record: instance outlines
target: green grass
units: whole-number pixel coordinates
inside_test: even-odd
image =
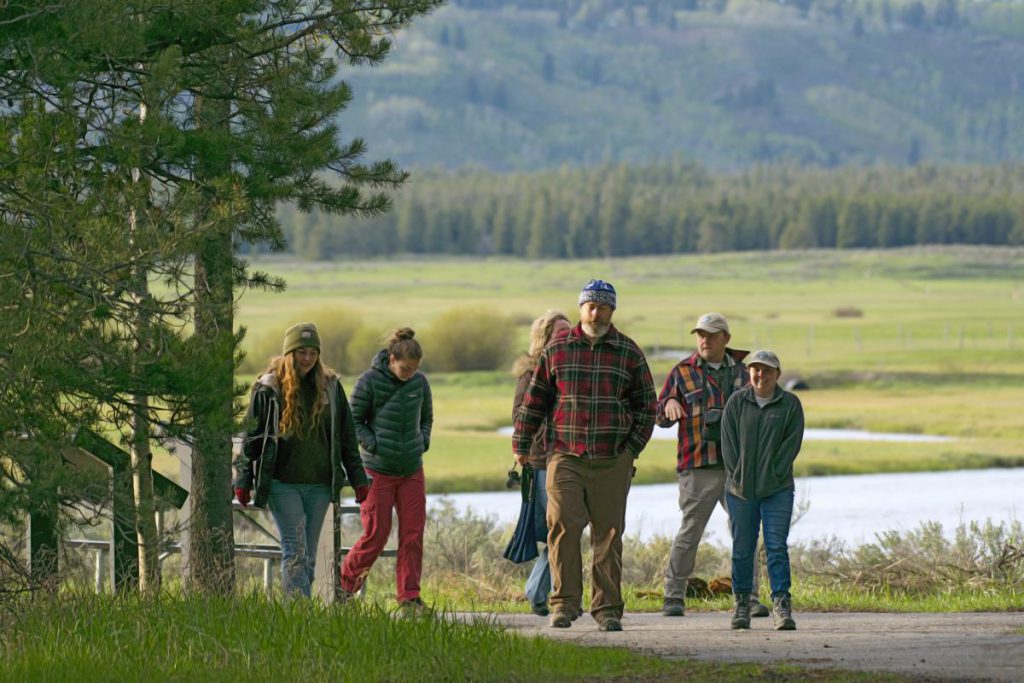
[[[5,660],[0,679],[44,681],[260,680],[369,681],[472,680],[531,680],[549,675],[557,681],[582,676],[609,679],[635,670],[655,677],[673,668],[672,664],[614,649],[591,650],[541,639],[519,639],[486,623],[464,624],[437,618],[399,618],[381,607],[356,605],[330,609],[305,601],[269,601],[256,595],[237,600],[182,599],[168,598],[155,603],[81,595],[57,604],[35,606],[4,631]]]
[[[495,258],[367,261],[313,263],[282,259],[255,264],[289,281],[287,293],[247,292],[240,301],[238,318],[255,338],[267,330],[282,329],[299,316],[340,305],[360,313],[365,323],[382,331],[399,322],[421,329],[450,308],[467,305],[488,306],[525,323],[552,306],[574,314],[579,287],[592,276],[611,280],[620,293],[615,323],[647,348],[692,348],[691,325],[701,313],[715,309],[731,318],[734,347],[770,346],[779,352],[786,372],[806,375],[830,371],[888,373],[920,371],[932,375],[966,374],[1023,375],[1024,365],[1018,353],[1024,333],[1024,261],[1021,249],[956,248],[883,251],[828,251],[749,253],[622,258],[609,261],[527,261]],[[838,308],[858,308],[862,317],[836,317]],[[656,369],[668,369],[671,360],[651,362]],[[520,327],[520,346],[526,346],[526,324]]]
[[[981,589],[969,586],[939,589],[927,594],[846,586],[842,587],[816,585],[813,581],[798,581],[793,588],[794,608],[799,611],[820,612],[855,612],[936,613],[1002,611],[1020,611],[1024,602],[1024,591],[1020,587],[1002,586]],[[426,578],[426,594],[461,611],[529,613],[530,607],[525,599],[498,598],[493,600],[481,600],[479,589],[450,580],[443,584]],[[661,591],[628,586],[623,587],[626,612],[660,612],[664,595]],[[732,595],[721,595],[710,598],[687,598],[687,610],[696,612],[713,611],[727,612],[732,606]],[[372,598],[386,600],[386,588],[371,593]],[[761,596],[771,593],[765,584],[761,589]],[[584,594],[589,594],[589,589],[585,587]]]
[[[809,441],[797,462],[797,474],[834,474],[1024,465],[1024,412],[1015,409],[1024,368],[1024,250],[1007,248],[950,247],[870,251],[824,251],[716,254],[560,262],[447,258],[313,263],[287,259],[264,259],[254,265],[289,281],[285,294],[248,291],[240,300],[238,321],[249,328],[249,340],[279,333],[286,325],[343,307],[361,316],[365,326],[378,334],[400,323],[424,332],[437,317],[452,308],[472,305],[492,308],[518,321],[516,348],[525,349],[528,322],[548,308],[559,307],[574,315],[578,288],[591,276],[612,280],[620,295],[614,322],[648,349],[655,382],[659,389],[671,365],[693,348],[689,328],[701,313],[715,309],[730,317],[735,348],[773,347],[781,356],[785,375],[805,377],[812,389],[801,393],[809,427],[853,428],[953,436],[958,440],[943,444],[871,444]],[[497,489],[511,460],[511,441],[494,433],[510,423],[514,380],[508,370],[454,374],[430,373],[428,340],[424,359],[435,401],[435,438],[425,461],[431,492]],[[671,442],[652,442],[639,461],[638,483],[672,481],[674,456]],[[163,456],[157,467],[173,474],[178,464]],[[841,308],[856,309],[862,317],[836,317]]]
[[[740,681],[768,675],[774,680],[869,681],[878,676],[834,671],[810,671],[787,665],[721,665],[683,661],[667,661],[616,648],[578,646],[537,637],[523,638],[498,628],[484,617],[469,623],[434,617],[402,618],[374,604],[325,607],[310,601],[273,601],[254,595],[234,600],[169,597],[156,601],[79,594],[62,596],[60,600],[35,600],[29,609],[6,611],[0,617],[0,641],[4,654],[0,681],[120,681],[332,681],[362,683],[435,680],[440,681],[630,680],[661,681],[689,680]]]
[[[812,476],[893,472],[935,471],[1024,465],[1024,454],[1019,447],[996,440],[966,440],[939,444],[921,444],[890,442],[871,443],[869,449],[862,442],[806,442],[794,468],[797,476]],[[431,449],[424,458],[428,491],[432,493],[449,493],[500,490],[504,489],[505,473],[512,464],[511,437],[495,434],[440,431],[435,434]],[[671,441],[651,441],[637,462],[636,484],[665,483],[675,481],[675,444]]]

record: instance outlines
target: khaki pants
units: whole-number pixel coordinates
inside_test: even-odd
[[[716,505],[720,505],[728,513],[725,498],[726,472],[724,468],[691,468],[678,474],[679,492],[679,505],[682,515],[681,525],[674,539],[665,573],[665,598],[684,600],[689,578],[692,574],[695,565],[698,547]],[[752,595],[757,596],[758,564],[755,560],[754,587]]]
[[[593,551],[591,613],[598,620],[611,616],[621,619],[624,606],[621,594],[622,556],[622,537],[625,525],[626,500],[632,477],[633,458],[627,455],[606,459],[587,459],[564,453],[555,453],[549,459],[547,469],[548,506],[547,511],[549,560],[553,586],[551,601],[553,609],[571,612],[581,606],[583,589],[581,541],[582,532],[589,524]]]

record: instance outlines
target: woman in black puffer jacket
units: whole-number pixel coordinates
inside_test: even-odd
[[[423,352],[411,328],[401,328],[393,332],[386,348],[377,353],[370,369],[363,373],[353,390],[350,402],[364,467],[372,480],[369,494],[360,509],[364,533],[346,556],[341,572],[341,587],[349,595],[360,589],[370,569],[385,546],[391,530],[392,510],[397,509],[399,534],[396,570],[397,598],[403,608],[412,611],[425,610],[420,594],[426,503],[422,456],[428,450],[433,418],[430,386],[425,376],[418,371]]]

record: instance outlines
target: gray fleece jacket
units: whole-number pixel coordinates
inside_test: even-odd
[[[801,402],[794,394],[777,387],[773,396],[763,408],[756,402],[753,387],[746,387],[732,395],[724,410],[721,430],[723,459],[728,476],[728,492],[747,500],[765,498],[794,485],[793,463],[801,448],[804,428],[804,417]]]

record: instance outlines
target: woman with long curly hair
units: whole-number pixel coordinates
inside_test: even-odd
[[[354,487],[357,503],[366,499],[370,483],[361,463],[349,404],[337,373],[324,365],[320,358],[320,336],[314,323],[300,323],[286,330],[281,356],[274,357],[253,388],[247,418],[247,430],[234,486],[237,499],[245,507],[251,501],[258,507],[269,506],[280,535],[282,551],[282,583],[285,593],[310,596],[320,532],[330,503],[339,501],[341,488],[347,483]]]
[[[567,316],[560,311],[549,310],[531,324],[528,353],[516,360],[513,371],[518,378],[513,405],[513,419],[520,408],[542,351],[551,339],[561,333],[567,332],[572,326]],[[517,458],[519,465],[533,468],[536,481],[536,524],[543,537],[547,537],[546,509],[547,505],[546,483],[546,461],[553,445],[548,442],[546,428],[542,427],[536,433],[528,457]],[[530,602],[533,613],[543,617],[549,615],[548,596],[551,589],[551,579],[546,542],[526,582],[525,593]]]

